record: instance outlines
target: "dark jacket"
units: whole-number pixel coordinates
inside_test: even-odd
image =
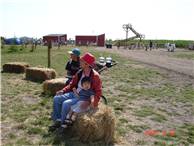
[[[76,74],[76,73],[80,68],[80,62],[78,61],[69,60],[66,65],[65,69],[67,70],[67,74],[68,76],[72,76]]]

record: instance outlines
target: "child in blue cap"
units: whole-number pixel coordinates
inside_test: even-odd
[[[67,79],[66,85],[69,84],[73,76],[80,68],[80,53],[81,55],[80,50],[79,48],[75,48],[73,49],[71,50],[73,51],[68,51],[68,52],[70,55],[70,59],[67,63],[65,68],[67,71],[67,75],[68,81]]]

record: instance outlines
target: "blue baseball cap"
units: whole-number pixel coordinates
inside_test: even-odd
[[[68,51],[69,54],[73,54],[77,56],[80,56],[81,52],[80,54],[80,49],[78,48],[73,48],[72,51]]]

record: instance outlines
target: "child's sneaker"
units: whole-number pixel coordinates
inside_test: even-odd
[[[73,124],[73,123],[72,119],[65,119],[65,120],[62,125],[72,126]]]
[[[54,131],[61,126],[61,121],[55,121],[53,125],[49,126],[49,130],[47,131],[52,132]]]

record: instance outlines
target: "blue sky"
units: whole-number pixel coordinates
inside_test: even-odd
[[[106,34],[106,38],[117,39],[125,39],[125,33],[121,26],[124,24],[131,23],[134,28],[140,33],[145,34],[146,39],[185,39],[194,40],[194,0],[0,0],[0,16],[1,20],[0,25],[0,35],[7,37],[13,37],[14,35],[17,37],[26,36],[38,38],[51,33],[63,33],[67,34],[68,38],[74,38],[75,35],[96,35],[104,33]],[[129,36],[134,36],[130,31]]]

